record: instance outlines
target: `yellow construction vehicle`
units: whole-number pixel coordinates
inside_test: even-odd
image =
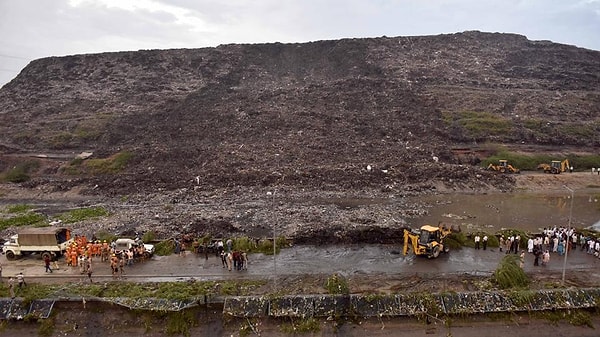
[[[404,239],[403,254],[407,255],[409,247],[411,247],[414,254],[418,256],[426,256],[429,258],[437,258],[441,252],[448,253],[448,247],[444,245],[444,240],[453,230],[441,224],[437,227],[428,225],[421,226],[420,230],[406,229],[404,231]]]
[[[543,163],[538,165],[537,168],[539,169],[543,169],[545,174],[546,173],[559,174],[563,172],[570,171],[570,164],[568,160],[569,159],[566,159],[562,161],[557,160],[553,160],[550,164]]]
[[[555,174],[559,174],[563,172],[570,171],[570,164],[567,158],[566,160],[560,161],[556,160],[551,162],[551,173]]]
[[[499,164],[495,165],[491,163],[488,165],[487,169],[503,173],[521,173],[519,172],[521,171],[510,164],[509,165],[507,160],[499,160]]]
[[[543,170],[545,174],[546,173],[550,173],[552,169],[552,166],[546,163],[542,163],[537,166],[538,171],[539,170]]]

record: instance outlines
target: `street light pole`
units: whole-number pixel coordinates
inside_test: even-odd
[[[275,193],[270,191],[266,193],[268,194],[267,195],[272,197],[271,200],[272,211],[273,219],[272,232],[273,230],[273,263],[274,267],[273,278],[273,283],[274,291],[276,288],[277,277],[276,256],[276,228],[277,218],[275,210]]]
[[[564,286],[565,282],[566,267],[567,261],[569,242],[571,238],[568,234],[567,237],[565,244],[565,252],[563,264],[562,277],[562,286]],[[574,190],[565,185],[563,185],[563,187],[571,192],[571,199],[569,215],[567,233],[569,232],[571,228],[572,214],[573,206],[574,194]]]

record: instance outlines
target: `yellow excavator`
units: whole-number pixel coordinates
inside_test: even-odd
[[[506,173],[520,173],[519,169],[509,164],[507,160],[499,160],[499,164],[497,165],[490,163],[487,168],[488,170],[492,170],[497,172]]]
[[[438,227],[427,225],[423,225],[420,230],[406,229],[404,231],[404,239],[403,254],[406,256],[410,247],[415,255],[420,256],[426,256],[429,258],[437,258],[441,252],[447,253],[449,249],[444,244],[444,239],[453,232],[453,228],[447,228],[444,224],[440,224]]]
[[[545,174],[546,173],[559,174],[563,172],[570,171],[570,164],[568,160],[569,159],[562,160],[564,161],[554,160],[550,163],[552,164],[543,163],[538,165],[537,168],[539,169],[543,169]]]

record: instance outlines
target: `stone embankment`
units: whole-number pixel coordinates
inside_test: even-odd
[[[212,310],[222,307],[223,315],[246,318],[289,317],[309,318],[364,317],[403,317],[444,316],[512,312],[530,312],[535,311],[585,309],[598,308],[600,304],[600,288],[572,288],[564,289],[476,292],[420,293],[409,293],[385,295],[300,295],[278,296],[244,296],[191,298],[186,300],[173,300],[149,298],[139,299],[117,298],[89,298],[73,297],[27,301],[22,299],[0,299],[0,319],[22,319],[26,317],[48,318],[56,304],[62,302],[82,302],[85,308],[85,303],[101,302],[119,305],[134,310],[161,311],[181,311],[191,308],[204,306]]]

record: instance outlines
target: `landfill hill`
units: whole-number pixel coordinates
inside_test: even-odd
[[[600,145],[600,52],[547,41],[531,41],[517,34],[470,32],[430,36],[364,38],[302,43],[236,44],[197,49],[149,50],[52,57],[32,61],[16,78],[0,89],[0,173],[27,161],[30,178],[26,187],[50,186],[61,191],[79,187],[83,193],[113,195],[150,191],[172,191],[193,184],[196,189],[284,186],[297,189],[338,190],[428,188],[436,184],[506,188],[515,182],[510,177],[495,175],[478,168],[479,155],[501,143],[521,152],[562,151],[568,148],[591,153]],[[90,152],[90,159],[73,159],[81,152]],[[463,150],[470,156],[456,156]]]

